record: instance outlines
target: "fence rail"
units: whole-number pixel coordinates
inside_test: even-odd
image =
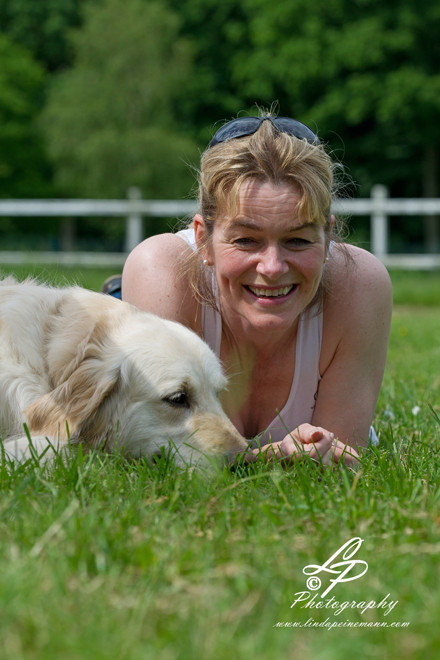
[[[72,252],[28,252],[0,251],[0,263],[9,264],[29,263],[119,267],[123,265],[127,255],[143,238],[142,227],[144,217],[179,217],[193,214],[197,208],[197,202],[188,200],[142,200],[138,189],[130,188],[127,200],[88,200],[84,199],[62,200],[0,200],[0,217],[119,217],[125,220],[125,251],[120,253]],[[371,198],[334,201],[332,212],[340,215],[359,216],[370,216],[371,238],[371,251],[388,267],[402,268],[427,269],[440,268],[440,254],[389,254],[388,243],[388,221],[390,216],[408,216],[412,215],[431,216],[440,216],[440,199],[403,199],[389,198],[385,186],[377,185],[372,188]]]

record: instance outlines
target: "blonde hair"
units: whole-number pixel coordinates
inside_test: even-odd
[[[206,241],[188,260],[185,269],[191,288],[199,301],[215,306],[211,284],[199,254],[211,239],[215,223],[219,217],[234,217],[239,212],[239,193],[244,182],[250,179],[272,182],[275,186],[284,183],[291,184],[299,193],[298,211],[300,216],[324,227],[329,241],[331,228],[331,202],[336,189],[334,163],[321,144],[314,144],[278,131],[270,121],[263,121],[258,130],[249,136],[227,140],[207,149],[202,155],[198,183],[199,212],[203,217],[206,229]],[[318,291],[321,298],[325,284],[324,278]],[[332,231],[332,239],[338,240],[338,232]]]

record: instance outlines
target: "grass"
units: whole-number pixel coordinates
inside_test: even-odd
[[[5,277],[8,275],[13,275],[20,280],[29,277],[34,277],[46,282],[59,285],[77,284],[93,290],[99,291],[106,278],[118,272],[118,269],[87,268],[54,266],[55,265],[41,266],[36,265],[29,267],[24,265],[16,266],[2,265],[0,268],[0,277]]]
[[[0,543],[1,659],[127,659],[189,660],[194,658],[275,660],[352,658],[435,658],[440,642],[437,620],[440,609],[440,451],[439,361],[440,355],[440,274],[416,274],[420,295],[416,297],[412,278],[393,272],[396,302],[390,345],[389,360],[375,420],[382,444],[368,453],[356,473],[344,468],[324,471],[307,461],[289,472],[257,464],[234,472],[215,470],[209,472],[177,471],[164,458],[154,470],[144,462],[130,463],[118,458],[77,456],[48,468],[34,463],[12,469],[1,468]],[[356,557],[369,563],[364,577],[337,586],[328,594],[341,603],[399,601],[387,616],[382,609],[347,609],[337,616],[334,610],[292,606],[296,593],[306,591],[305,565],[324,562],[353,536],[364,539]],[[109,273],[93,274],[83,271],[80,282],[96,289]],[[410,623],[408,627],[365,628],[354,625],[373,623]],[[78,279],[78,274],[55,272],[54,278]],[[278,622],[302,625],[307,627],[277,627]],[[328,624],[343,623],[347,626],[328,630]]]

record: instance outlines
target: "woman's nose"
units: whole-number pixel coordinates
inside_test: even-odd
[[[276,279],[288,271],[289,267],[283,256],[282,249],[277,245],[272,245],[265,248],[259,255],[259,262],[257,266],[257,272],[271,279]]]

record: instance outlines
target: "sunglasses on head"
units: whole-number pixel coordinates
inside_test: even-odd
[[[311,131],[306,125],[294,119],[286,117],[261,117],[249,116],[247,117],[240,117],[229,122],[224,125],[216,132],[208,146],[210,148],[218,144],[226,141],[251,135],[256,132],[264,121],[269,120],[278,131],[300,139],[304,139],[314,145],[319,145],[320,141],[316,134]]]

